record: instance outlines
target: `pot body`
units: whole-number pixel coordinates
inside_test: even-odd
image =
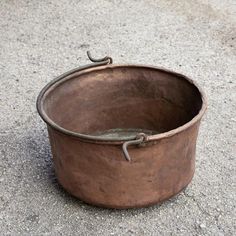
[[[129,152],[132,159],[131,163],[125,160],[121,150],[121,145],[114,144],[114,145],[103,143],[104,144],[85,142],[78,138],[60,132],[53,128],[48,126],[49,135],[57,178],[62,186],[73,195],[79,198],[85,202],[99,206],[113,208],[129,208],[146,206],[161,202],[177,194],[189,184],[193,176],[195,167],[195,158],[196,142],[200,120],[184,130],[169,137],[165,137],[156,141],[149,142],[141,147],[133,146],[129,148]]]
[[[56,174],[59,182],[68,192],[86,202],[94,205],[111,208],[129,208],[146,206],[161,202],[177,194],[189,184],[194,174],[196,142],[201,119],[206,109],[206,99],[200,88],[190,79],[183,75],[160,68],[138,65],[103,65],[111,62],[111,58],[104,58],[105,62],[100,62],[87,66],[77,68],[58,77],[43,88],[37,99],[37,108],[40,115],[47,124]],[[140,133],[132,137],[109,138],[101,135],[114,129],[124,131],[138,129],[152,131],[149,135]]]

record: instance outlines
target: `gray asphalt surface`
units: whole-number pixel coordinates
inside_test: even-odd
[[[134,1],[102,0],[90,1],[60,0],[54,1],[0,0],[0,159],[0,235],[236,235],[235,223],[236,219],[236,165],[235,161],[236,145],[236,84],[235,80],[236,70],[236,0],[194,0],[178,1],[170,0]],[[45,125],[37,114],[35,106],[36,97],[43,86],[56,76],[74,67],[88,63],[85,52],[89,49],[95,57],[112,56],[115,63],[138,63],[162,66],[185,74],[191,77],[201,85],[207,94],[209,106],[201,126],[197,148],[196,174],[193,180],[187,189],[176,197],[160,205],[136,210],[114,210],[102,209],[90,206],[72,197],[61,189],[56,180],[51,159],[50,149]]]

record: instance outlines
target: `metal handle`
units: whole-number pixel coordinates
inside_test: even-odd
[[[134,145],[138,145],[146,141],[147,141],[147,137],[149,137],[144,133],[139,133],[136,137],[136,139],[134,140],[124,142],[122,146],[123,153],[127,161],[131,161],[131,158],[129,154],[127,148],[129,147],[127,146]]]
[[[90,61],[95,62],[103,62],[108,61],[107,65],[108,64],[112,64],[113,60],[112,58],[107,56],[103,58],[97,59],[93,58],[91,55],[90,51],[87,51],[87,55],[90,60]]]
[[[94,63],[78,67],[71,70],[63,74],[54,80],[53,83],[58,80],[59,80],[64,77],[79,71],[95,67],[105,65],[112,64],[113,60],[112,58],[107,56],[99,59],[96,59],[92,57],[89,51],[87,51],[87,55],[90,60],[90,61],[94,62]]]

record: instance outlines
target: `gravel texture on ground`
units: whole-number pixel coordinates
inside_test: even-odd
[[[236,229],[236,165],[235,161],[236,147],[236,84],[235,80],[236,70],[236,0],[190,0],[186,1],[162,0],[139,1],[99,0],[92,1],[60,0],[55,1],[21,0],[0,0],[0,170],[0,235],[187,235],[236,235]],[[141,209],[123,210],[112,210],[97,208],[86,204],[70,196],[58,184],[54,173],[46,127],[37,114],[35,104],[37,96],[42,87],[56,76],[74,67],[88,63],[86,52],[89,48],[94,57],[112,56],[115,63],[137,63],[161,66],[186,74],[198,82],[205,90],[208,100],[208,110],[201,125],[197,147],[196,171],[192,182],[187,189],[176,197],[160,205]]]

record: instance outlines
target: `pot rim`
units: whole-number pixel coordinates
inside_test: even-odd
[[[207,101],[206,96],[204,92],[201,88],[195,81],[184,75],[162,67],[158,67],[154,66],[139,64],[110,64],[106,65],[97,66],[92,68],[88,68],[87,65],[77,68],[71,70],[57,77],[50,82],[42,89],[37,98],[36,107],[39,114],[46,124],[52,128],[62,133],[79,139],[85,142],[107,144],[121,144],[127,141],[136,139],[136,137],[120,138],[99,137],[94,135],[89,135],[76,132],[66,129],[59,125],[51,119],[49,117],[46,113],[43,108],[43,104],[45,97],[44,95],[50,90],[55,88],[60,84],[72,79],[77,76],[94,71],[103,70],[108,68],[131,67],[135,67],[156,70],[166,73],[174,75],[177,77],[185,80],[197,88],[200,94],[202,102],[202,106],[197,115],[196,115],[189,121],[183,125],[169,131],[158,134],[153,135],[149,135],[145,138],[145,142],[152,141],[156,141],[161,139],[170,137],[183,131],[189,128],[195,124],[201,119],[205,112],[207,108]]]

